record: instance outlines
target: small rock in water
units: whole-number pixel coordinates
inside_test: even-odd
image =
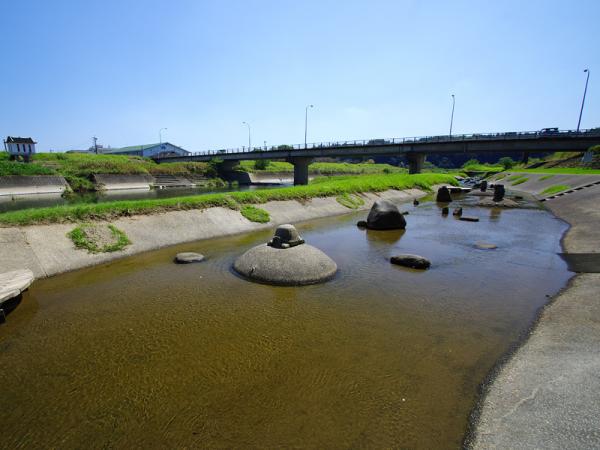
[[[482,181],[479,187],[481,192],[486,192],[488,185],[487,181],[483,180],[485,181]]]
[[[447,186],[443,186],[438,189],[436,200],[438,202],[445,202],[447,203],[452,201],[452,198],[449,190]]]
[[[449,213],[449,209],[448,207],[444,207],[443,209],[442,207],[442,215],[448,215]]]
[[[497,249],[497,246],[494,244],[483,242],[476,242],[475,247],[479,249],[486,250],[490,250]]]
[[[478,222],[479,220],[479,218],[478,217],[466,216],[461,216],[460,219],[461,221]]]
[[[367,226],[367,222],[363,220],[357,222],[357,227],[362,228],[366,228]]]
[[[401,214],[404,215],[409,215],[410,214],[409,211],[402,211]]]
[[[463,211],[462,207],[458,207],[460,208],[455,208],[453,211],[453,216],[458,216],[458,217],[462,216]]]
[[[429,260],[425,258],[418,255],[408,254],[401,254],[390,257],[390,262],[393,264],[415,269],[424,270],[429,268],[431,264]]]
[[[495,186],[494,184],[494,194],[493,201],[495,202],[499,202],[503,200],[505,194],[505,190],[504,185],[500,184],[496,184]]]
[[[417,206],[421,203],[416,199],[414,199],[413,204],[415,206]]]
[[[175,258],[175,262],[181,264],[183,264],[199,262],[203,261],[205,259],[203,255],[198,253],[190,252],[181,252],[183,253],[178,253]]]

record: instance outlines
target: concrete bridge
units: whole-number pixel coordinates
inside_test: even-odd
[[[540,131],[493,133],[382,139],[360,140],[300,144],[291,146],[284,145],[268,149],[260,147],[197,152],[184,156],[174,156],[155,158],[158,163],[166,162],[209,161],[215,158],[222,160],[220,171],[224,174],[233,171],[241,160],[276,159],[286,160],[294,165],[294,184],[300,185],[308,183],[308,166],[315,158],[330,157],[406,156],[409,163],[409,173],[420,173],[427,154],[450,154],[467,153],[512,152],[520,155],[526,162],[529,152],[580,151],[584,151],[593,145],[600,144],[600,129],[575,131],[571,130],[559,131],[552,128]]]

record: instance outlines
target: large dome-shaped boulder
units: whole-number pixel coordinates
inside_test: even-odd
[[[252,248],[238,258],[234,263],[233,267],[236,272],[251,280],[268,284],[279,285],[302,285],[313,284],[326,281],[332,278],[338,270],[335,262],[319,249],[305,243],[292,225],[283,225],[278,228],[273,239],[267,244],[262,244]]]
[[[403,215],[394,204],[386,200],[379,199],[375,202],[372,207],[367,218],[367,228],[376,230],[406,229],[406,221]]]

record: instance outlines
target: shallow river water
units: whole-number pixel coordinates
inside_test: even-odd
[[[556,253],[560,251],[559,238],[567,226],[543,210],[505,210],[466,208],[481,221],[473,224],[442,216],[435,202],[409,208],[407,232],[358,230],[355,224],[366,212],[302,223],[297,226],[307,242],[324,250],[339,264],[339,275],[325,284],[302,287],[275,287],[247,282],[230,271],[235,256],[270,237],[271,231],[186,244],[35,282],[0,331],[0,418],[3,448],[166,448],[200,447],[221,448],[459,448],[480,383],[496,362],[531,324],[538,309],[566,283],[571,274]],[[390,265],[388,257],[401,252],[420,254],[432,259],[432,269],[423,273]],[[174,265],[173,254],[183,250],[204,252],[208,260],[198,265]],[[473,246],[478,240],[497,244],[497,250],[479,250]]]

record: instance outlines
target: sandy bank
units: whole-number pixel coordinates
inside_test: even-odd
[[[283,223],[295,223],[316,218],[345,214],[353,211],[338,203],[334,197],[312,199],[305,201],[272,201],[258,206],[270,212],[271,220],[268,224],[260,224],[248,221],[237,211],[219,207],[202,210],[176,211],[159,214],[120,218],[111,222],[125,232],[132,242],[124,251],[106,254],[89,254],[86,250],[77,250],[66,234],[74,228],[75,224],[38,225],[23,227],[0,228],[0,273],[12,270],[28,268],[33,271],[36,277],[46,277],[73,270],[102,263],[122,257],[177,244],[273,227]],[[402,191],[391,190],[375,194],[373,193],[362,194],[366,204],[360,209],[368,209],[377,198],[384,198],[397,203],[402,203],[427,194],[415,188]]]
[[[476,449],[502,448],[549,448],[553,449],[576,448],[600,448],[600,434],[597,427],[600,422],[600,356],[600,304],[598,297],[600,273],[578,274],[571,282],[542,312],[537,323],[526,342],[500,367],[489,385],[474,416],[473,434],[467,444]],[[600,213],[597,206],[600,199],[600,186],[596,185],[544,203],[557,216],[572,225],[563,238],[563,250],[568,253],[600,253]]]

